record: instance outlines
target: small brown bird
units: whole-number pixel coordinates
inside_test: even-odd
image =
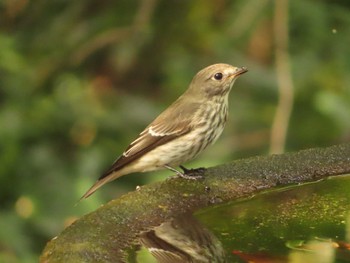
[[[83,196],[82,198],[86,198],[92,194],[101,186],[121,176],[131,173],[152,171],[166,168],[175,172],[180,176],[187,178],[189,177],[173,168],[194,158],[208,146],[216,141],[223,131],[228,115],[228,96],[235,80],[242,74],[248,72],[245,67],[238,68],[227,64],[214,64],[203,69],[196,74],[187,90],[169,107],[163,112],[149,125],[139,135],[128,147],[125,151]]]
[[[226,253],[220,240],[208,229],[191,214],[182,214],[177,217],[171,219],[145,232],[141,232],[139,236],[141,244],[148,249],[150,253],[154,256],[158,263],[175,263],[198,262],[203,263],[207,262],[224,263],[229,262]]]

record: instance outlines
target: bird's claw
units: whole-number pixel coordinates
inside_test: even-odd
[[[176,173],[176,175],[185,179],[189,179],[194,180],[203,178],[204,173],[206,169],[205,168],[189,169],[188,169],[181,165],[179,167],[184,171],[182,172],[181,172],[174,168],[168,165],[165,165],[164,167]]]
[[[181,165],[179,166],[183,171],[180,176],[187,179],[198,179],[203,178],[204,173],[206,169],[202,167],[193,169],[188,169]]]

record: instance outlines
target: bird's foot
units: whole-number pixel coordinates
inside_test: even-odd
[[[187,168],[181,165],[179,167],[182,169],[184,174],[188,176],[198,176],[202,177],[203,176],[206,169],[203,167],[191,169],[187,169]]]
[[[184,166],[180,165],[180,168],[184,171],[182,172],[181,172],[170,166],[166,165],[164,167],[176,173],[177,176],[181,177],[181,178],[194,180],[203,178],[205,168],[189,169],[185,168]]]

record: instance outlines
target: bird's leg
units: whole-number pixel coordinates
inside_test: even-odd
[[[164,165],[164,167],[174,172],[179,176],[185,179],[191,179],[193,180],[202,178],[202,175],[201,175],[197,173],[197,169],[187,169],[182,166],[179,167],[184,171],[183,173],[172,167],[168,165]],[[203,169],[205,168],[201,168],[199,169]]]

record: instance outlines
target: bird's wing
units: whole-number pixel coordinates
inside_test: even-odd
[[[161,118],[158,118],[153,122],[140,134],[138,138],[131,143],[122,156],[117,159],[114,163],[97,181],[81,198],[86,198],[92,194],[100,187],[106,183],[122,175],[123,174],[114,174],[114,176],[109,176],[113,173],[119,170],[153,149],[185,134],[191,130],[190,119],[184,119],[180,122],[175,120],[174,122],[167,122],[161,121]],[[163,115],[158,116],[162,117]]]
[[[173,244],[172,244],[157,236],[154,230],[144,233],[140,234],[140,239],[142,243],[152,254],[156,258],[158,262],[166,263],[181,262],[190,262],[191,256],[182,249],[177,247]]]
[[[176,101],[166,110],[155,119],[128,147],[125,151],[113,164],[98,180],[100,180],[106,177],[110,174],[122,168],[133,161],[139,158],[143,155],[159,146],[177,138],[189,132],[192,128],[192,119],[195,111],[197,111],[201,104],[198,102],[191,101],[184,103],[181,97]]]
[[[113,172],[122,168],[126,165],[137,159],[143,155],[159,146],[164,144],[189,132],[191,129],[189,120],[185,120],[181,122],[176,122],[168,123],[160,122],[152,124],[145,129],[128,147],[125,151],[113,164],[99,179],[100,180],[104,178]]]

